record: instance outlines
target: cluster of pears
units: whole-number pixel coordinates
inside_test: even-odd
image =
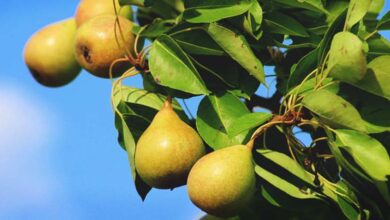
[[[116,8],[111,0],[81,0],[73,18],[71,18],[51,24],[41,29],[32,36],[26,44],[24,52],[24,60],[31,73],[36,80],[43,85],[50,87],[59,87],[67,84],[77,77],[81,70],[83,68],[92,74],[99,77],[110,78],[109,69],[112,62],[118,59],[125,57],[126,53],[133,53],[133,47],[135,38],[132,32],[133,23],[131,22],[132,14],[131,6],[119,7],[118,0],[116,0]],[[131,66],[127,61],[115,66],[113,70],[113,77],[119,76]],[[118,12],[118,20],[115,19]],[[116,21],[118,25],[116,28]]]
[[[187,184],[189,197],[196,206],[208,213],[216,216],[227,217],[236,215],[251,199],[255,190],[255,179],[254,164],[252,160],[252,151],[253,143],[252,141],[245,145],[237,145],[221,149],[205,155],[206,151],[202,139],[194,129],[181,120],[172,108],[171,99],[168,98],[161,110],[157,113],[150,125],[141,136],[137,144],[135,154],[135,164],[137,172],[143,181],[151,187],[162,189],[170,189]]]

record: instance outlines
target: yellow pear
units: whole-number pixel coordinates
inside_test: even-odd
[[[117,59],[126,57],[126,48],[131,54],[133,51],[133,47],[135,39],[134,35],[131,30],[133,26],[132,22],[122,17],[119,17],[119,21],[122,33],[119,31],[119,27],[115,28],[116,16],[107,14],[105,15],[100,15],[90,19],[79,28],[76,35],[75,46],[76,58],[82,67],[92,74],[99,77],[109,78],[109,70],[111,63]],[[120,75],[130,67],[129,62],[120,62],[114,67],[113,76],[115,77]]]
[[[230,217],[236,215],[251,199],[255,190],[255,178],[254,163],[252,159],[251,146],[241,145],[236,145],[217,150],[208,154],[201,158],[193,167],[189,174],[187,184],[189,197],[194,204],[204,211],[210,214],[221,217]]]
[[[41,29],[30,38],[26,44],[24,52],[24,60],[34,78],[41,84],[50,87],[59,87],[67,84],[77,77],[81,69],[74,56],[74,42],[76,31],[75,19],[68,19],[55,23],[51,24]]]
[[[88,20],[99,15],[106,14],[116,15],[115,14],[115,10],[113,0],[81,0],[79,4],[75,13],[75,18],[77,26],[78,27],[79,27]],[[119,5],[118,0],[115,0],[116,8],[116,12],[120,15],[130,20],[132,20],[132,11],[131,6],[123,6],[122,9]]]
[[[197,160],[205,154],[205,148],[202,140],[195,130],[181,120],[172,108],[171,101],[169,98],[160,111],[155,116],[149,127],[144,132],[137,143],[135,155],[135,167],[142,180],[151,187],[163,189],[171,189],[185,184],[190,170]]]

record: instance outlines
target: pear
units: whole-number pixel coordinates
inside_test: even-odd
[[[31,73],[36,80],[36,81],[45,86],[52,87],[57,87],[65,85],[75,79],[81,70],[81,68],[77,62],[74,55],[74,42],[76,31],[75,19],[68,19],[51,24],[37,31],[27,42],[24,51],[24,60]]]
[[[162,108],[155,116],[150,125],[141,136],[136,146],[135,159],[135,166],[137,172],[145,183],[152,187],[162,189],[171,189],[185,184],[190,170],[197,160],[205,154],[205,147],[202,140],[195,130],[180,119],[172,108],[171,100],[167,99]]]
[[[106,14],[116,15],[113,0],[81,0],[76,10],[75,14],[75,18],[77,26],[78,27],[79,27],[88,20],[99,15]],[[132,10],[130,5],[124,6],[121,8],[118,2],[118,0],[115,0],[116,9],[117,11],[116,12],[120,15],[130,20],[132,20]]]
[[[122,33],[120,32],[119,27],[115,28],[116,16],[107,14],[105,15],[100,15],[90,19],[79,28],[76,35],[75,46],[76,58],[82,67],[92,74],[99,77],[109,78],[109,71],[111,63],[117,59],[126,57],[126,48],[131,54],[133,51],[133,47],[135,39],[134,35],[131,30],[133,26],[132,22],[122,17],[118,17]],[[130,62],[121,62],[117,64],[113,70],[113,76],[115,77],[120,75],[130,67]]]
[[[255,173],[251,150],[253,143],[246,145],[237,145],[224,148],[208,154],[200,159],[193,167],[189,174],[187,184],[189,197],[194,204],[207,213],[220,217],[230,217],[236,215],[251,199],[255,190]]]

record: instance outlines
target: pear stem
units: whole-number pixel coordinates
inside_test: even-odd
[[[167,96],[167,98],[165,102],[164,101],[164,106],[162,107],[167,108],[173,109],[172,108],[172,100],[171,96]]]
[[[250,139],[246,145],[249,149],[251,152],[253,150],[254,144],[255,139]]]

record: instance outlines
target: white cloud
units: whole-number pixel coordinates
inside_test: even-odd
[[[16,219],[25,213],[31,213],[39,215],[39,219],[54,217],[49,215],[41,216],[41,213],[48,213],[51,208],[51,213],[58,208],[56,202],[63,201],[65,197],[61,183],[56,177],[54,169],[50,166],[49,155],[53,150],[50,144],[55,137],[57,126],[55,115],[44,104],[40,103],[26,91],[16,86],[12,86],[0,84],[0,196],[1,200],[0,205],[0,219]]]

